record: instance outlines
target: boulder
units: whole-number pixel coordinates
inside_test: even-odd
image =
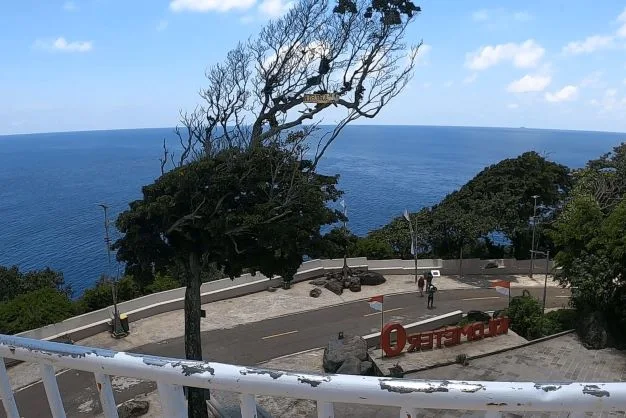
[[[320,279],[316,279],[309,282],[311,285],[320,286],[325,286],[328,281],[328,279],[324,278],[318,278]]]
[[[474,310],[467,312],[467,321],[472,322],[488,322],[491,318],[491,316],[487,313],[480,311]]]
[[[351,277],[348,283],[349,284],[348,288],[353,292],[360,292],[361,290],[361,286],[360,279],[357,277]]]
[[[132,399],[125,402],[118,406],[118,412],[119,418],[127,418],[138,417],[144,415],[148,412],[149,408],[149,401]]]
[[[316,298],[320,296],[322,292],[323,291],[319,288],[313,288],[315,289],[311,289],[310,293],[309,293],[311,297]]]
[[[324,287],[330,291],[340,296],[343,292],[343,282],[335,280],[329,280]]]
[[[368,286],[379,285],[385,283],[386,279],[384,278],[382,274],[376,272],[369,271],[362,273],[358,276],[360,280],[360,285],[370,285]]]
[[[364,361],[360,363],[360,375],[374,375],[374,366],[373,362],[369,361]]]
[[[361,360],[354,356],[350,356],[346,358],[338,369],[336,373],[340,374],[357,375],[361,375]]]
[[[335,337],[330,340],[324,351],[323,358],[323,367],[326,373],[336,373],[346,360],[351,357],[354,357],[360,361],[364,361],[367,360],[367,343],[361,336],[344,336],[343,340]]]
[[[578,330],[579,337],[584,346],[589,349],[602,349],[607,347],[610,345],[607,321],[603,314],[599,312],[595,312],[584,318],[580,323]]]
[[[485,264],[484,269],[490,269],[497,268],[499,267],[497,263],[493,261],[489,261],[489,262]]]

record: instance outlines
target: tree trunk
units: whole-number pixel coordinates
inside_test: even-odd
[[[201,280],[200,255],[192,252],[189,256],[189,265],[185,298],[184,312],[185,316],[185,351],[186,359],[191,360],[202,360],[202,349],[200,327],[200,313],[201,307],[200,290]],[[205,389],[188,387],[187,389],[188,397],[188,417],[193,418],[208,418],[206,399],[208,393]]]
[[[459,278],[463,279],[463,244],[461,244],[460,253],[460,257],[459,274]]]

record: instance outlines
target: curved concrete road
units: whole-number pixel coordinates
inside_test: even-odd
[[[341,331],[355,335],[365,335],[380,330],[381,316],[362,300],[313,311],[308,311],[241,325],[232,328],[207,331],[202,334],[204,360],[245,365],[252,365],[291,353],[324,346],[330,337]],[[497,293],[492,289],[464,289],[460,290],[443,290],[437,293],[435,299],[435,310],[426,309],[426,299],[415,293],[385,296],[385,320],[395,320],[408,323],[457,310],[494,310],[506,308],[508,298]],[[96,415],[101,412],[94,379],[91,373],[69,370],[58,375],[57,379],[68,417],[83,417]],[[15,394],[21,416],[25,418],[44,418],[51,417],[43,385],[39,382],[22,389]],[[139,395],[156,389],[156,383],[115,377],[113,383],[116,400],[118,404]],[[138,347],[129,351],[170,357],[184,358],[184,338],[180,337]],[[570,290],[552,287],[547,289],[547,308],[567,306]],[[527,288],[533,296],[541,300],[543,288]],[[0,417],[5,417],[4,411],[0,409]]]

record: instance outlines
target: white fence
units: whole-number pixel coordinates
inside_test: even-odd
[[[205,388],[240,393],[242,418],[257,417],[255,395],[286,397],[314,400],[317,404],[318,417],[334,418],[334,403],[346,403],[397,407],[401,418],[414,417],[418,409],[445,409],[485,411],[487,416],[498,416],[503,412],[516,411],[572,412],[571,416],[584,416],[585,412],[620,412],[626,410],[626,383],[570,383],[435,381],[340,375],[324,375],[278,371],[207,362],[189,361],[68,345],[13,336],[0,335],[0,356],[39,363],[49,405],[54,417],[65,417],[62,400],[57,384],[53,367],[67,368],[92,372],[97,383],[102,407],[106,418],[118,416],[109,376],[123,376],[156,381],[165,417],[186,417],[186,407],[182,386]],[[8,418],[20,418],[18,407],[14,399],[4,364],[0,361],[0,395]]]

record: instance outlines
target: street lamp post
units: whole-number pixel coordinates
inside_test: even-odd
[[[409,225],[410,230],[411,242],[411,253],[414,258],[414,267],[415,281],[417,284],[418,278],[418,269],[417,246],[417,237],[416,233],[417,225],[417,219],[416,222],[415,229],[414,229],[409,216],[408,210],[405,209],[403,216],[407,221]]]
[[[117,284],[115,280],[111,275],[111,242],[109,232],[108,206],[104,204],[99,204],[99,206],[103,208],[104,214],[105,238],[105,242],[107,250],[108,260],[108,274],[105,276],[111,281],[111,290],[114,310],[113,325],[112,333],[115,338],[124,335],[121,325],[120,317],[117,304]]]
[[[344,252],[343,269],[342,267],[344,283],[347,279],[348,274],[347,255],[347,248],[348,244],[347,242],[348,238],[347,221],[347,207],[343,198],[340,203],[343,209],[344,218],[343,223],[344,243]]]
[[[549,266],[550,252],[548,249],[546,252],[538,251],[531,251],[534,253],[541,254],[539,255],[544,255],[546,258],[546,268],[544,281],[543,300],[543,313],[545,314],[546,301],[547,291],[547,283],[549,271]]]
[[[530,274],[530,278],[534,277],[533,276],[534,261],[535,239],[536,220],[537,202],[538,195],[533,195],[532,197],[534,200],[534,205],[532,221],[532,234],[531,253]]]

